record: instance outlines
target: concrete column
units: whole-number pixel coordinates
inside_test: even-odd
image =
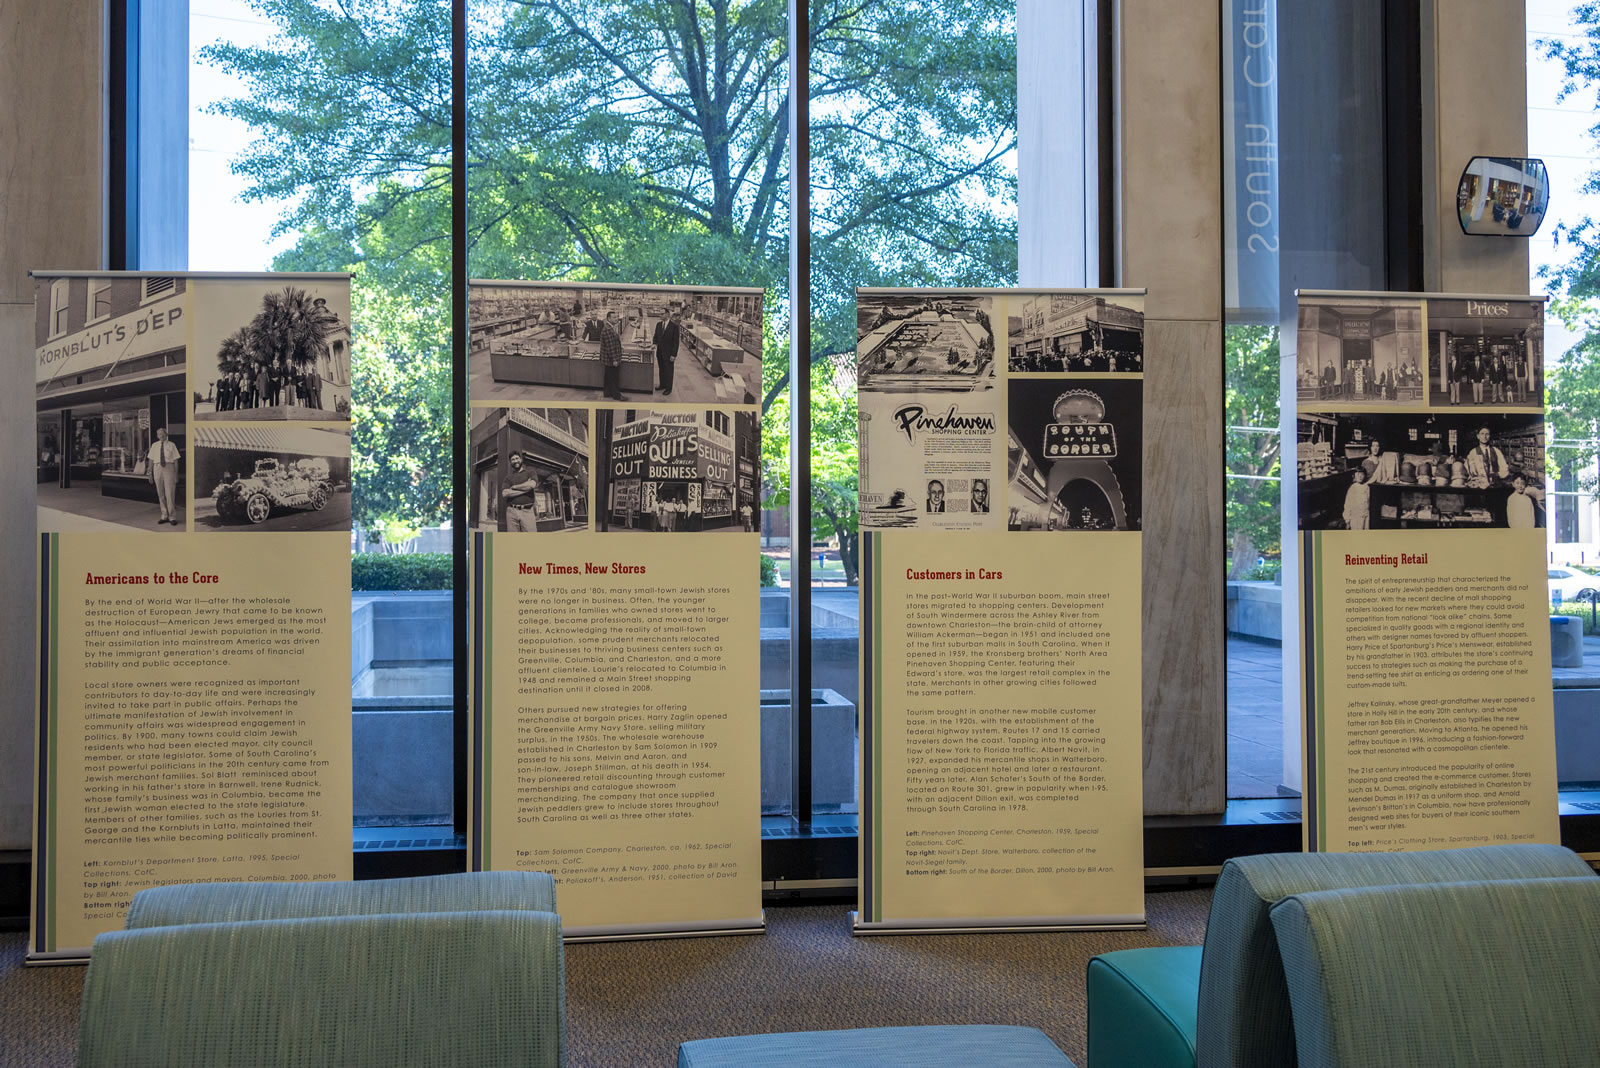
[[[1146,814],[1196,814],[1222,811],[1226,802],[1225,620],[1223,479],[1221,122],[1221,17],[1215,4],[1174,4],[1167,0],[1121,0],[1116,81],[1118,128],[1119,285],[1148,288],[1146,311],[1143,676],[1144,792]]]
[[[7,624],[0,636],[0,678],[6,681],[0,696],[0,851],[30,848],[34,753],[34,625],[36,540],[33,392],[23,384],[33,382],[34,295],[30,269],[95,269],[104,266],[104,0],[57,0],[53,3],[28,2],[0,5],[0,167],[0,372],[9,384],[0,393],[0,496],[8,505],[0,510],[0,601],[9,606]]]
[[[1465,164],[1475,155],[1521,157],[1527,153],[1527,126],[1525,4],[1487,4],[1471,0],[1429,0],[1422,5],[1423,200],[1424,277],[1429,292],[1511,294],[1529,293],[1529,254],[1526,240],[1495,237],[1470,237],[1462,233],[1456,215],[1456,193]]]

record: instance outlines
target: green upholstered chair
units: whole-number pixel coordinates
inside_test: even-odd
[[[187,1068],[336,1065],[342,1068],[404,1068],[408,1066],[558,1066],[564,1063],[564,976],[560,919],[547,911],[490,911],[323,917],[152,927],[106,933],[96,939],[84,987],[78,1062],[84,1067],[139,1066]]]
[[[556,911],[554,878],[546,873],[502,871],[446,874],[433,876],[348,882],[281,882],[182,884],[145,889],[134,896],[125,925],[129,929],[184,924],[328,916],[502,910]]]
[[[1420,1068],[1433,1065],[1571,1066],[1600,1064],[1600,879],[1587,877],[1344,889],[1292,895],[1273,907],[1270,914],[1285,970],[1300,1068]]]
[[[683,1043],[679,1049],[678,1068],[929,1068],[943,1064],[965,1068],[1072,1068],[1071,1062],[1044,1033],[1033,1028],[991,1025],[953,1025],[894,1027],[752,1035],[699,1040]]]
[[[1198,971],[1192,946],[1105,953],[1091,961],[1088,997],[1089,1068],[1277,1068],[1295,1063],[1294,1034],[1285,979],[1269,915],[1270,906],[1293,894],[1334,888],[1594,875],[1586,862],[1562,847],[1526,844],[1425,852],[1381,854],[1297,853],[1236,858],[1224,864],[1215,889]]]

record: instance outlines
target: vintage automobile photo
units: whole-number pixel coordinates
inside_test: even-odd
[[[268,457],[256,460],[253,474],[234,480],[225,479],[216,486],[212,494],[218,516],[228,522],[262,523],[276,510],[321,510],[331,498],[328,461],[320,459],[301,459],[285,465],[276,458]]]

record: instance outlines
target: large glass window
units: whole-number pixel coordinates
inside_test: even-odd
[[[811,595],[813,826],[816,832],[853,831],[858,802],[856,787],[860,567],[857,510],[856,286],[1013,286],[1017,280],[1017,0],[941,0],[916,5],[813,4],[810,82],[810,269],[811,527],[807,541],[794,540],[790,556],[810,550]]]
[[[1287,734],[1282,689],[1283,657],[1298,655],[1282,628],[1280,417],[1282,330],[1297,288],[1379,290],[1390,288],[1383,176],[1403,181],[1404,169],[1385,158],[1389,135],[1385,106],[1383,4],[1373,0],[1337,5],[1280,5],[1274,0],[1223,0],[1224,73],[1225,365],[1228,797],[1269,797],[1299,792],[1298,734]]]
[[[855,809],[859,554],[856,526],[855,286],[1013,286],[1017,275],[1017,0],[942,0],[916,5],[809,3],[810,324],[805,342],[811,418],[811,530],[789,530],[789,32],[785,4],[469,0],[467,8],[468,126],[466,263],[468,277],[763,286],[763,323],[735,305],[717,309],[720,332],[762,355],[760,448],[735,437],[734,483],[708,487],[699,506],[710,516],[762,486],[763,698],[789,703],[789,639],[799,625],[812,635],[813,797],[816,814],[849,816]],[[211,270],[353,270],[355,277],[353,436],[356,544],[392,551],[419,545],[418,532],[446,521],[451,501],[449,340],[450,246],[450,2],[381,0],[332,7],[310,0],[193,0],[192,9],[190,267]],[[467,523],[495,527],[504,434],[472,442]],[[788,620],[787,593],[798,558],[811,560],[812,618]],[[589,502],[555,486],[536,495],[541,521],[588,514]],[[772,789],[763,812],[786,820],[788,789]],[[352,611],[372,610],[373,596],[358,593]]]
[[[1555,488],[1545,503],[1549,556],[1548,584],[1552,613],[1582,617],[1585,631],[1581,658],[1564,657],[1554,669],[1558,777],[1564,788],[1600,788],[1600,758],[1587,725],[1600,708],[1600,637],[1595,630],[1595,596],[1583,592],[1600,588],[1600,508],[1597,504],[1597,456],[1600,452],[1600,342],[1595,265],[1600,262],[1595,220],[1600,218],[1600,194],[1592,188],[1600,166],[1595,140],[1600,109],[1600,15],[1590,5],[1564,0],[1527,0],[1528,68],[1528,153],[1545,161],[1550,182],[1549,209],[1538,232],[1529,240],[1530,292],[1550,294],[1543,341],[1547,378],[1548,483]]]

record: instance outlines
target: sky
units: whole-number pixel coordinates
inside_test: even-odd
[[[206,113],[213,102],[244,94],[244,85],[198,57],[201,47],[221,40],[246,45],[266,44],[271,38],[272,25],[256,15],[244,0],[190,0],[189,266],[190,270],[259,271],[269,270],[272,257],[293,244],[293,235],[273,239],[270,231],[283,209],[282,203],[247,202],[241,199],[246,180],[231,173],[229,162],[251,142],[251,132],[245,123]]]

